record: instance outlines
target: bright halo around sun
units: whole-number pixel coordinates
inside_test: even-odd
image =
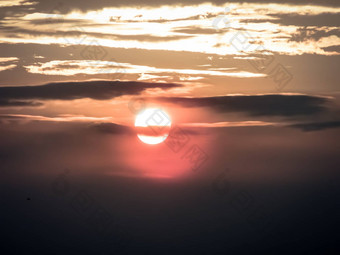
[[[158,144],[166,140],[167,136],[168,137],[171,125],[171,120],[169,115],[163,110],[159,108],[147,108],[137,114],[135,121],[135,126],[138,132],[137,137],[143,142],[147,144]]]

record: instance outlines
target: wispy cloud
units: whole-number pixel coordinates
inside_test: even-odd
[[[181,124],[181,126],[186,127],[191,127],[210,128],[214,128],[233,127],[247,127],[266,126],[274,126],[283,125],[281,124],[272,122],[256,121],[243,121],[225,122],[227,121],[223,122],[205,123],[187,123]]]
[[[16,57],[0,57],[0,71],[3,71],[12,69],[16,67],[17,65],[13,63],[18,61],[18,58]]]
[[[2,0],[0,3],[0,7],[10,7],[14,6],[29,5],[34,5],[38,3],[35,1],[19,0]]]
[[[263,77],[267,76],[266,74],[256,73],[238,70],[232,71],[205,70],[189,69],[179,69],[161,68],[143,65],[135,65],[128,63],[120,63],[109,61],[81,60],[57,60],[48,62],[25,66],[28,72],[49,75],[62,75],[69,76],[77,74],[109,74],[115,73],[126,74],[161,75],[190,75],[194,81],[195,77],[208,76],[235,77],[241,78],[258,77]]]
[[[13,64],[11,65],[0,66],[0,71],[3,71],[12,69],[16,67],[17,66]]]

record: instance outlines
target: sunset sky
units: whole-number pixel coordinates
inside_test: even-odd
[[[66,222],[81,218],[72,208],[72,201],[55,193],[60,176],[71,183],[70,200],[82,189],[119,221],[121,231],[128,234],[128,254],[143,250],[150,253],[164,248],[179,254],[177,249],[185,252],[202,251],[196,254],[224,254],[228,251],[266,250],[265,255],[284,247],[284,239],[301,254],[315,250],[315,246],[304,247],[305,230],[313,241],[313,233],[328,231],[327,237],[320,241],[320,251],[332,246],[336,239],[328,228],[336,218],[332,203],[339,198],[339,162],[340,92],[339,88],[340,44],[340,2],[335,0],[291,0],[205,1],[197,0],[171,1],[61,0],[0,0],[0,144],[1,190],[4,196],[9,245],[18,242],[39,254],[56,249],[54,254],[67,254],[64,249],[74,250],[74,254],[93,254],[90,245],[101,246],[92,236],[85,234],[72,239],[72,233],[84,233],[76,226],[70,227]],[[147,108],[164,110],[167,128],[161,131],[165,141],[154,145],[143,143],[137,135],[156,136],[153,127],[135,126],[135,118]],[[238,204],[254,203],[261,205],[262,211],[281,232],[278,239],[268,241],[273,232],[256,235],[261,222],[248,223],[248,207],[238,212],[232,205],[235,197]],[[44,237],[54,229],[53,234],[37,246],[23,240],[38,221],[40,225],[32,236]],[[325,216],[329,217],[326,223],[315,226],[314,232],[307,228],[308,222],[300,221],[301,217],[314,222]],[[245,192],[249,195],[244,202],[236,198]],[[105,242],[102,254],[113,248]],[[209,237],[199,235],[198,224]],[[68,242],[63,239],[64,231],[69,232]],[[303,203],[319,194],[308,206]],[[87,248],[77,246],[77,242],[89,244]],[[224,241],[228,238],[232,240],[227,249]],[[277,254],[294,254],[288,249]],[[169,236],[162,238],[163,231],[168,231]],[[178,247],[170,246],[171,242],[178,242]],[[261,244],[271,242],[270,248]],[[84,197],[75,201],[84,203]],[[90,233],[95,227],[89,224]],[[18,250],[12,254],[23,254]],[[19,235],[14,229],[21,229]]]

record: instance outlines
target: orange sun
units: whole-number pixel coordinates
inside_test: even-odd
[[[171,125],[171,120],[168,114],[163,110],[159,108],[147,108],[138,113],[135,122],[135,126],[138,131],[137,137],[143,142],[147,144],[158,144],[166,140],[168,136]]]

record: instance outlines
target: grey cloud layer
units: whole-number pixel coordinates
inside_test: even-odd
[[[319,26],[317,27],[329,26],[333,27],[336,26],[340,26],[340,21],[338,15],[339,14],[325,13],[314,15],[302,15],[298,13],[292,13],[290,14],[269,14],[267,15],[276,19],[247,19],[241,20],[241,22],[246,23],[262,23],[267,22],[279,24],[289,26],[289,25],[300,26]]]
[[[306,132],[314,131],[318,131],[326,129],[337,128],[339,128],[340,126],[340,121],[330,121],[326,122],[319,122],[305,123],[301,123],[290,125],[290,127],[297,128],[302,130]]]
[[[97,100],[106,100],[125,95],[136,95],[148,89],[156,88],[167,89],[182,87],[179,84],[165,83],[124,82],[116,81],[89,81],[87,82],[74,82],[52,83],[44,85],[35,86],[3,87],[0,88],[0,106],[13,106],[17,105],[38,106],[39,104],[32,101],[36,100],[71,100],[85,98],[89,98]],[[314,114],[326,110],[326,103],[330,101],[327,98],[307,95],[291,95],[269,94],[267,95],[248,95],[205,97],[162,97],[154,98],[158,101],[176,104],[186,107],[209,107],[219,112],[244,112],[253,116],[284,116],[307,115]]]
[[[320,97],[304,95],[252,95],[250,96],[230,96],[212,97],[190,98],[177,97],[169,98],[156,98],[160,101],[181,105],[185,107],[209,107],[219,112],[244,112],[253,116],[285,116],[306,115],[318,113],[326,109],[325,105],[328,101],[328,99]]]
[[[151,83],[137,82],[129,81],[131,82],[111,81],[89,81],[85,82],[74,82],[52,83],[44,85],[32,86],[8,87],[0,87],[0,105],[12,105],[19,100],[69,100],[85,98],[89,98],[99,100],[105,100],[124,95],[136,95],[148,89],[157,88],[167,89],[179,87],[182,85],[167,83]]]

